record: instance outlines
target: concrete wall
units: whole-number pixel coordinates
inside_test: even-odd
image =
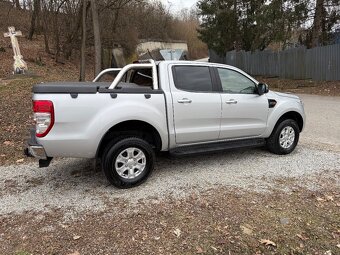
[[[140,55],[148,52],[148,50],[151,51],[157,49],[181,49],[185,51],[188,51],[188,46],[186,42],[179,42],[175,41],[173,42],[153,41],[144,41],[146,42],[142,42],[137,45],[137,54]]]

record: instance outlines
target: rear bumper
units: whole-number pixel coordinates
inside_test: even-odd
[[[43,147],[44,146],[38,145],[28,145],[26,149],[25,147],[25,155],[29,157],[33,157],[39,159],[47,159],[47,156],[45,151]]]
[[[27,142],[27,146],[24,150],[24,154],[28,157],[33,157],[39,159],[39,167],[48,167],[52,158],[47,156],[45,150],[43,146],[39,144],[38,143],[35,136],[35,129],[31,129],[30,132],[30,138]]]

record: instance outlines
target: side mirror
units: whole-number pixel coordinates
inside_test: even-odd
[[[267,84],[263,83],[259,83],[257,86],[257,90],[259,95],[264,95],[262,94],[268,93],[269,89]]]

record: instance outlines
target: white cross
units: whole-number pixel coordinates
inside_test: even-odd
[[[23,60],[23,56],[21,54],[18,41],[17,38],[17,36],[22,36],[22,32],[20,31],[15,31],[15,28],[13,27],[8,27],[9,32],[5,33],[4,32],[4,37],[10,37],[12,45],[14,56],[14,62],[13,66],[14,70],[14,73],[23,73],[28,70],[26,62]]]

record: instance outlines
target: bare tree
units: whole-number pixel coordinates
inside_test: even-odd
[[[101,70],[101,62],[102,58],[101,56],[102,50],[100,33],[99,18],[98,13],[98,9],[96,4],[96,0],[91,0],[92,19],[93,23],[94,42],[95,54],[95,75],[99,74]]]
[[[80,72],[80,76],[79,81],[83,81],[85,80],[86,62],[86,30],[87,32],[86,23],[87,15],[89,4],[88,0],[83,0],[81,7],[82,9],[82,33],[81,42],[82,40],[81,49],[81,53]]]
[[[322,31],[322,24],[324,9],[324,0],[316,0],[316,4],[314,18],[312,30],[312,47],[317,47],[319,43],[319,41]]]
[[[43,24],[42,25],[42,29],[44,37],[45,51],[46,53],[51,54],[50,48],[49,45],[49,16],[47,15],[48,13],[49,7],[45,1],[43,1],[42,9],[42,13],[43,11],[44,15],[42,15],[42,20]]]
[[[31,24],[28,37],[29,40],[32,40],[34,34],[36,29],[36,21],[39,15],[40,11],[40,0],[34,0],[33,5],[33,11],[31,19]]]
[[[77,47],[77,43],[79,36],[79,32],[81,28],[82,24],[83,8],[84,1],[82,0],[77,3],[76,2],[76,1],[69,2],[66,4],[66,8],[65,12],[72,17],[70,17],[66,18],[65,23],[69,29],[65,31],[64,30],[65,36],[65,40],[62,47],[63,48],[63,52],[66,59],[70,59],[73,49]],[[85,1],[87,6],[88,1]]]
[[[15,7],[20,10],[21,10],[21,8],[20,1],[18,0],[14,0]]]

